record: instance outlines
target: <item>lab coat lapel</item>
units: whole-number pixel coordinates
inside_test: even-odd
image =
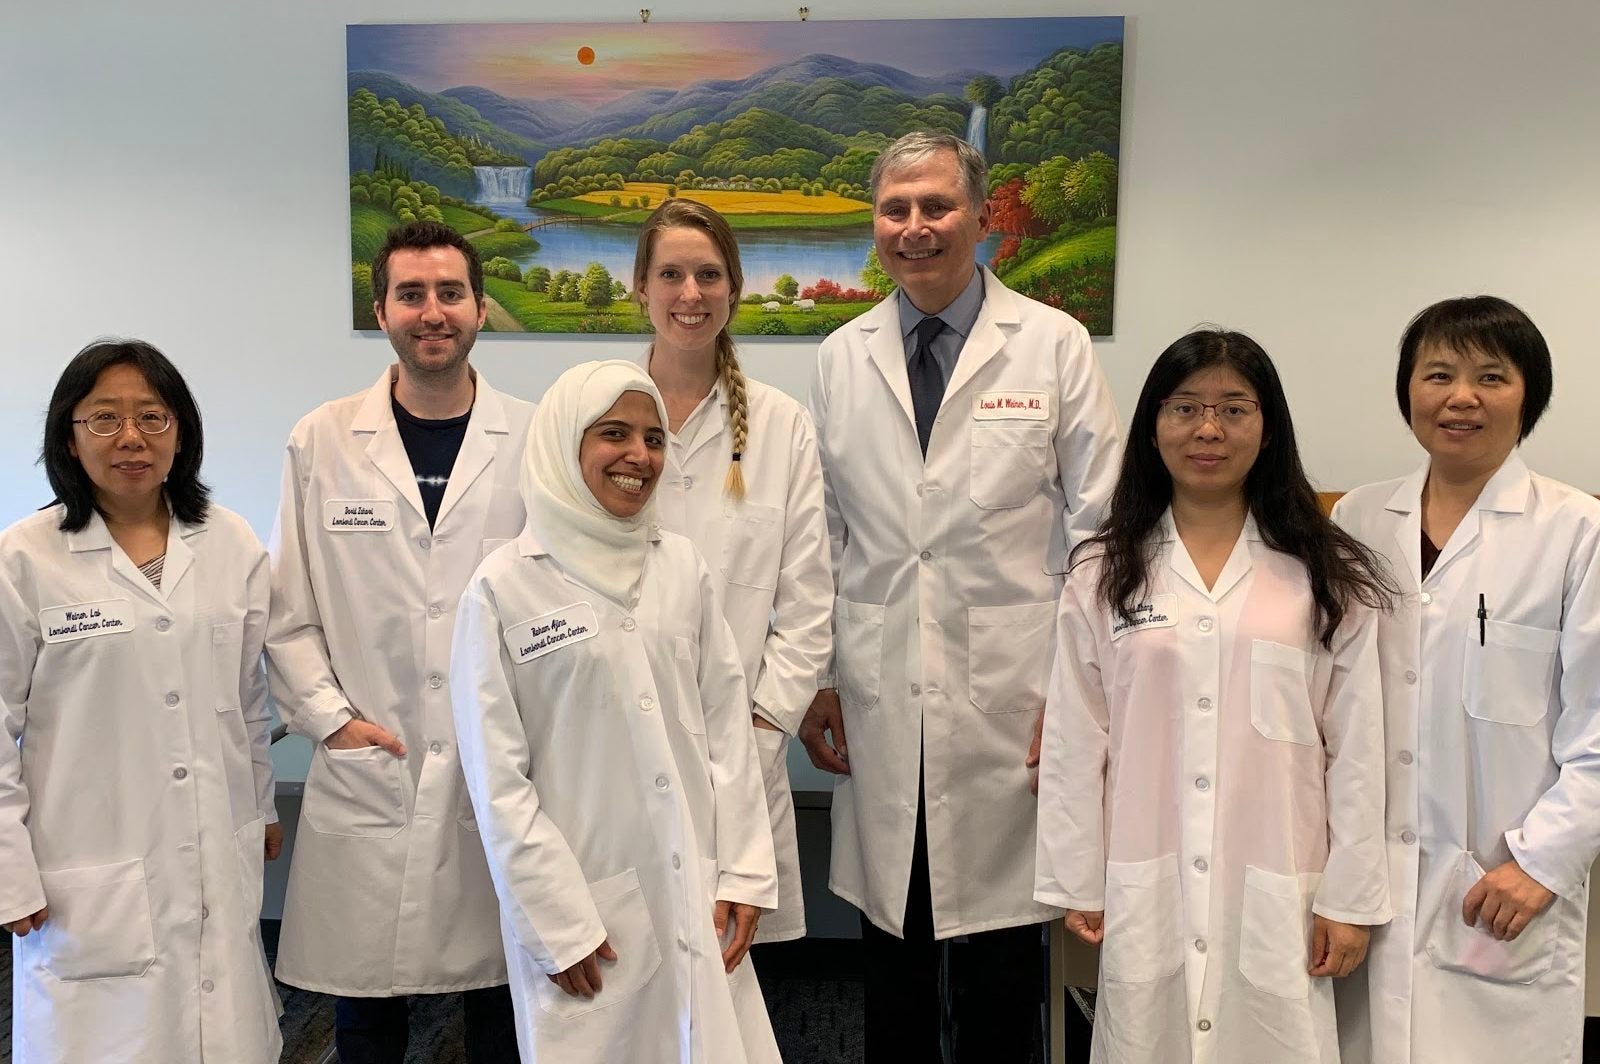
[[[1170,539],[1168,565],[1173,573],[1211,601],[1218,602],[1253,569],[1252,543],[1260,543],[1260,536],[1253,517],[1248,516],[1224,566],[1213,587],[1207,588],[1182,540],[1177,534],[1170,510],[1164,515],[1161,534]]]
[[[984,282],[984,302],[979,315],[960,353],[944,394],[944,403],[955,402],[957,394],[990,361],[1000,352],[1008,338],[1021,325],[1016,295],[1007,289],[985,268],[980,266]]]
[[[1465,552],[1480,536],[1485,512],[1524,513],[1531,490],[1531,474],[1518,454],[1513,452],[1485,485],[1476,501],[1441,551],[1440,556],[1430,576],[1436,576],[1451,560]]]
[[[391,406],[392,370],[386,368],[383,374],[369,391],[351,426],[352,433],[366,433],[372,435],[365,449],[366,458],[390,481],[398,495],[411,505],[416,514],[426,519],[426,514],[411,464],[398,430]]]
[[[163,563],[160,592],[164,599],[169,600],[193,565],[195,555],[188,542],[189,538],[202,534],[206,526],[191,526],[174,518],[170,525],[165,559]]]
[[[67,534],[70,552],[76,553],[97,550],[108,550],[112,573],[129,590],[163,606],[165,601],[161,594],[122,549],[112,538],[102,516],[97,512],[90,514],[89,522],[81,530]],[[169,529],[169,548],[171,541],[171,533]]]
[[[507,417],[499,393],[490,387],[484,377],[475,371],[476,391],[471,416],[435,521],[435,528],[444,528],[446,519],[474,482],[493,461],[499,442],[509,431]]]
[[[1200,576],[1185,546],[1176,531],[1170,509],[1164,515],[1156,534],[1165,539],[1167,546],[1167,565],[1172,573],[1203,596],[1210,598],[1211,593]]]
[[[909,385],[904,343],[898,329],[898,299],[890,297],[886,299],[861,319],[861,330],[869,358],[875,365],[898,402],[914,437],[916,429],[915,415]]]
[[[1422,467],[1401,483],[1385,504],[1385,508],[1399,517],[1395,533],[1395,556],[1402,558],[1412,579],[1412,587],[1420,589],[1422,582],[1420,551],[1421,533],[1421,512],[1420,493],[1430,465],[1425,461]]]

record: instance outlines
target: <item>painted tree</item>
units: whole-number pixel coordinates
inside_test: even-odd
[[[779,276],[774,284],[774,293],[789,299],[795,298],[799,290],[798,282],[792,275],[785,273]]]
[[[590,262],[578,284],[578,299],[588,307],[599,308],[608,307],[612,300],[613,279],[606,268],[600,262]]]
[[[895,291],[896,284],[883,267],[875,245],[874,246],[869,249],[860,277],[865,288],[881,297],[886,297]]]
[[[1031,207],[1023,199],[1024,179],[1014,178],[995,189],[991,199],[991,226],[995,231],[1020,238],[1045,235],[1050,227],[1038,218]]]
[[[1063,186],[1069,201],[1076,212],[1086,218],[1105,218],[1116,213],[1118,168],[1116,161],[1106,153],[1096,151],[1072,166],[1065,176]]]
[[[989,107],[999,100],[1004,93],[1004,89],[998,80],[990,75],[984,74],[975,78],[965,86],[964,94],[967,100],[979,106]]]
[[[1076,212],[1069,198],[1065,183],[1068,172],[1074,165],[1072,160],[1062,155],[1044,161],[1027,171],[1021,197],[1039,218],[1053,227],[1069,222]]]

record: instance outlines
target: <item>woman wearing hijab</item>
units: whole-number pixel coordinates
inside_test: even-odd
[[[1087,942],[1104,944],[1092,1059],[1103,1064],[1338,1064],[1332,983],[1362,963],[1371,927],[1390,918],[1383,844],[1383,748],[1376,610],[1388,597],[1380,564],[1322,514],[1300,464],[1284,393],[1267,353],[1239,332],[1201,331],[1180,338],[1155,361],[1138,401],[1117,486],[1101,530],[1076,550],[1060,606],[1056,668],[1048,695],[1041,770],[1036,898],[1067,909],[1066,926]]]
[[[563,374],[544,397],[531,425],[522,480],[528,523],[521,537],[486,558],[463,595],[455,633],[452,697],[465,773],[498,894],[522,1055],[526,1060],[731,1064],[777,1061],[777,1050],[751,965],[742,964],[761,913],[777,903],[776,871],[739,652],[717,603],[712,578],[692,543],[657,526],[652,499],[663,466],[667,419],[659,394],[647,374],[629,362],[583,364]]]

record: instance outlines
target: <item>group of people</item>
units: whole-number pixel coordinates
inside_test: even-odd
[[[875,248],[898,292],[823,341],[808,408],[744,375],[727,327],[744,285],[734,234],[711,208],[670,199],[642,227],[632,287],[655,332],[639,360],[579,364],[534,404],[494,390],[467,358],[487,312],[477,254],[453,229],[424,221],[395,228],[372,264],[376,313],[398,357],[366,391],[322,405],[292,430],[270,547],[208,496],[199,408],[174,365],[147,343],[103,340],[72,359],[49,401],[41,457],[56,500],[0,534],[0,923],[15,937],[14,1060],[275,1062],[282,1044],[259,932],[263,868],[281,849],[269,756],[269,693],[288,727],[313,741],[274,974],[286,984],[333,995],[340,1060],[400,1062],[408,1046],[408,995],[464,993],[467,1060],[751,1064],[781,1059],[748,949],[806,933],[785,751],[794,737],[835,781],[830,889],[862,911],[868,1060],[1027,1062],[1038,1049],[1049,920],[1102,947],[1093,1059],[1108,1064],[1439,1064],[1512,1058],[1576,1064],[1581,1054],[1587,874],[1600,844],[1600,501],[1529,471],[1516,453],[1553,393],[1550,351],[1522,311],[1492,296],[1449,300],[1419,313],[1401,340],[1395,396],[1427,458],[1411,477],[1350,492],[1327,518],[1302,469],[1284,390],[1267,352],[1237,331],[1193,331],[1156,358],[1123,436],[1085,330],[1067,315],[1011,292],[974,258],[990,224],[983,159],[957,138],[913,132],[879,153],[872,175]]]

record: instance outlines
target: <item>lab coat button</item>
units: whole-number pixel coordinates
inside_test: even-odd
[[[1408,750],[1402,750],[1397,756],[1398,761],[1403,765],[1411,765],[1414,760],[1414,756],[1412,752]]]
[[[677,943],[680,950],[687,952],[689,948],[687,941],[683,938],[679,938]]]
[[[930,561],[933,556],[931,551],[927,550],[921,551],[919,556],[922,561]]]
[[[181,766],[174,769],[173,773],[173,777],[178,780],[182,780],[186,778],[188,774],[187,768]]]
[[[1200,873],[1204,873],[1208,871],[1209,866],[1207,861],[1203,858],[1196,858],[1193,862],[1193,866],[1196,871]]]
[[[201,985],[201,989],[208,994],[214,991],[215,987],[213,981],[208,979],[203,981]]]
[[[1424,606],[1432,603],[1433,597],[1429,592],[1422,592],[1419,597],[1420,601]]]
[[[656,777],[654,782],[657,789],[661,791],[666,791],[670,789],[670,782],[664,774]]]
[[[672,865],[675,870],[681,868],[681,858],[679,854],[674,853],[671,859]]]
[[[165,698],[165,702],[168,707],[174,707],[178,705],[180,701],[180,695],[176,692],[169,692]]]
[[[426,537],[419,537],[417,541],[419,548],[426,550],[430,548],[431,544],[430,540]]]
[[[1208,779],[1204,777],[1200,777],[1196,779],[1195,784],[1196,789],[1203,792],[1208,790],[1210,785]]]
[[[1414,832],[1408,829],[1401,832],[1401,841],[1405,844],[1410,845],[1416,843],[1416,836]]]
[[[1203,617],[1199,619],[1197,626],[1201,632],[1210,632],[1213,626],[1213,622],[1211,618],[1207,617]]]
[[[631,617],[625,617],[621,623],[621,627],[625,631],[631,632],[635,630],[637,626],[635,620]]]
[[[441,753],[443,748],[441,743],[437,742],[431,743],[429,748],[431,753],[436,754]]]
[[[915,492],[918,497],[924,496],[926,491],[926,485],[923,483],[918,483],[915,487]]]
[[[1212,700],[1207,697],[1201,697],[1197,702],[1198,708],[1203,711],[1209,711],[1212,707]]]
[[[1418,676],[1414,670],[1407,670],[1404,674],[1405,682],[1409,685],[1413,685],[1417,682]]]
[[[692,475],[685,475],[682,480],[682,486],[684,490],[692,489],[694,483],[694,479]]]
[[[1194,943],[1194,947],[1197,952],[1203,954],[1207,952],[1207,945],[1205,939],[1196,939]]]
[[[203,920],[209,918],[209,911],[208,907],[203,905],[201,912],[201,916]]]
[[[648,695],[640,699],[639,704],[641,709],[648,712],[654,709],[656,704],[654,699]]]
[[[169,630],[171,626],[171,620],[167,617],[160,617],[156,623],[156,627],[159,632],[165,632]]]
[[[437,674],[431,674],[428,679],[428,686],[433,689],[439,689],[443,684],[443,678]]]
[[[438,619],[442,614],[442,610],[438,605],[429,606],[428,615],[430,619]]]
[[[1210,1021],[1206,1019],[1201,1019],[1197,1024],[1198,1029],[1203,1032],[1209,1031],[1212,1025]]]
[[[921,694],[921,686],[915,682],[910,685],[910,691],[911,695],[916,696]]]

